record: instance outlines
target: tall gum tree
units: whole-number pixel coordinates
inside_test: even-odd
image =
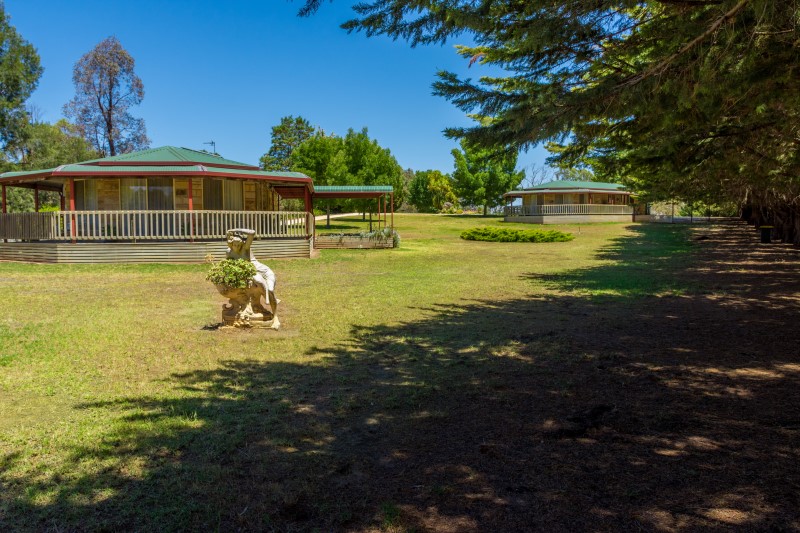
[[[145,148],[149,146],[144,120],[131,115],[130,108],[141,103],[144,97],[144,85],[134,71],[135,62],[116,37],[108,37],[79,59],[74,67],[73,77],[76,93],[74,97],[64,108],[65,115],[81,128],[85,137],[96,150],[105,156],[112,156]]]

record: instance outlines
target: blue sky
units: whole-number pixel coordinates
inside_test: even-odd
[[[338,25],[349,18],[351,1],[339,0],[324,4],[316,15],[307,19],[295,16],[303,0],[177,0],[69,0],[5,0],[5,8],[18,32],[38,49],[45,71],[30,102],[37,106],[43,120],[54,122],[62,116],[62,106],[75,94],[71,79],[73,64],[101,40],[114,34],[136,60],[136,70],[145,85],[145,101],[132,112],[145,120],[152,146],[175,145],[203,150],[205,142],[215,140],[217,151],[228,158],[254,164],[269,147],[271,127],[287,115],[300,115],[329,133],[344,134],[348,128],[360,129],[366,126],[382,146],[389,148],[404,168],[453,170],[451,150],[457,144],[441,135],[445,127],[471,124],[464,114],[444,99],[431,95],[431,85],[439,68],[474,77],[481,76],[480,66],[469,69],[453,48],[458,39],[443,46],[411,48],[404,42],[345,33]],[[542,164],[547,152],[540,148],[520,154],[519,169]]]

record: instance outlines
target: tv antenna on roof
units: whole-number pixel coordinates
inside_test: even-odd
[[[211,145],[212,147],[212,153],[214,154],[218,153],[216,151],[216,145],[214,141],[212,139],[211,141],[202,143],[205,145]]]

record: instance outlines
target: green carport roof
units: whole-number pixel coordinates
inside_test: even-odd
[[[316,186],[314,189],[314,196],[318,198],[374,198],[393,193],[393,186]]]

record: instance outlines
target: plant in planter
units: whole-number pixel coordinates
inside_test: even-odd
[[[256,281],[257,270],[252,261],[245,259],[228,259],[213,263],[207,274],[206,279],[214,284],[220,294],[229,299],[228,303],[223,305],[222,316],[223,322],[226,326],[243,327],[271,327],[276,330],[280,325],[274,318],[273,313],[262,305],[261,300],[264,290]]]
[[[213,263],[205,279],[217,285],[225,286],[231,289],[245,289],[251,286],[252,280],[256,273],[255,266],[249,261],[245,259],[226,259],[219,262]]]

